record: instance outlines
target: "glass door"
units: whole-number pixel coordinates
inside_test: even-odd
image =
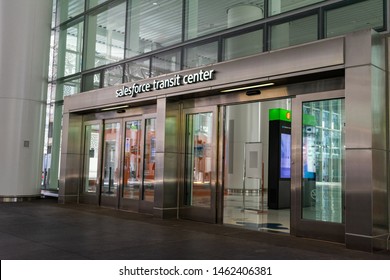
[[[184,163],[184,183],[181,195],[181,204],[180,217],[216,223],[216,180],[217,132],[217,109],[213,107],[201,110],[187,110],[184,112],[185,120],[184,119],[185,126],[184,149],[185,156]]]
[[[143,147],[143,138],[142,131],[143,123],[142,119],[126,119],[124,122],[124,134],[123,149],[124,153],[123,166],[123,185],[121,195],[120,208],[138,211],[139,204],[142,186],[142,160],[143,150],[140,148]]]
[[[144,121],[144,127],[143,164],[142,188],[141,192],[140,211],[142,212],[153,213],[154,199],[155,186],[156,172],[155,174],[156,166],[156,118],[148,118],[147,115]]]
[[[86,122],[84,125],[84,142],[83,165],[83,176],[82,189],[80,195],[80,203],[91,203],[98,204],[98,196],[100,173],[100,155],[101,137],[102,133],[101,128],[102,126],[100,121],[96,121],[92,122]]]
[[[100,204],[103,206],[114,207],[118,207],[118,192],[121,181],[121,120],[111,120],[105,122],[103,132],[103,154],[102,175],[102,179],[100,191]]]
[[[334,92],[322,93],[297,97],[294,101],[293,110],[293,147],[294,152],[293,159],[294,165],[293,186],[294,193],[293,200],[294,206],[295,231],[296,235],[325,239],[340,242],[344,241],[344,163],[344,103],[343,90]]]

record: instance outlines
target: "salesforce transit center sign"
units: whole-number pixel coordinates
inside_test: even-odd
[[[124,86],[120,89],[116,90],[116,97],[136,97],[137,94],[149,92],[157,90],[167,89],[168,88],[180,86],[202,82],[208,81],[214,79],[215,70],[200,70],[199,72],[191,74],[184,75],[180,75],[176,74],[174,77],[162,80],[153,80],[153,82],[140,84],[134,83],[131,87]]]

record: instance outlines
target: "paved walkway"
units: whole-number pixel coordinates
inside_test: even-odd
[[[369,253],[345,249],[345,245],[294,237],[284,234],[265,233],[246,230],[219,225],[214,225],[182,220],[161,220],[151,216],[84,205],[60,205],[52,198],[30,202],[16,203],[0,203],[0,259],[4,260],[8,259],[67,260],[100,259],[105,260],[116,259],[120,260],[133,259],[143,260],[148,259],[210,260],[223,259],[239,260],[252,259],[275,260],[326,260],[359,259],[367,260],[376,259],[390,260],[390,253],[386,252]]]

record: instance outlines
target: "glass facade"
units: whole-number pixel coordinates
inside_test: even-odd
[[[52,83],[48,107],[58,107],[64,96],[104,87],[155,77],[180,70],[193,68],[287,47],[334,36],[365,28],[374,28],[379,32],[387,29],[385,13],[388,1],[374,0],[355,1],[283,0],[235,0],[217,1],[195,0],[163,0],[153,1],[131,0],[73,0],[55,1],[56,11],[53,32],[53,63],[50,83]],[[55,136],[61,129],[61,113],[51,112],[47,126],[54,125]],[[59,152],[59,149],[51,149],[51,145],[56,146],[54,138],[46,141],[49,145],[45,150]],[[54,185],[50,184],[49,188],[58,189],[58,180],[53,180]],[[52,154],[52,161],[59,161],[60,156]]]
[[[317,15],[306,17],[299,19],[294,20],[284,23],[272,26],[271,29],[271,49],[273,50],[300,44],[312,41],[314,41],[318,38]]]
[[[274,1],[269,1],[269,15],[275,15],[293,10],[314,4],[320,2],[324,2],[324,0],[276,0],[272,0]]]

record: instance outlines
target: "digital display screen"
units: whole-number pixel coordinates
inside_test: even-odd
[[[291,134],[281,133],[281,149],[280,156],[281,154],[280,163],[280,178],[287,179],[291,178]]]

